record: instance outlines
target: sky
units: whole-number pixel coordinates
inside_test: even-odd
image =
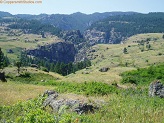
[[[130,11],[138,12],[142,13],[157,12],[164,12],[164,0],[42,0],[42,2],[43,3],[35,4],[12,4],[0,3],[0,11],[10,12],[12,14],[39,14],[43,13],[50,14],[71,14],[77,12],[81,12],[87,14],[91,14],[96,12],[100,12],[100,13],[104,12],[121,11],[125,12]],[[21,1],[19,0],[0,0],[0,2],[3,1]],[[31,1],[29,0],[21,0],[24,1]],[[33,0],[35,1],[37,0]]]

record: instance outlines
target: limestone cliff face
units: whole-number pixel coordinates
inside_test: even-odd
[[[87,40],[89,44],[93,45],[98,44],[117,44],[122,43],[120,42],[124,40],[128,37],[123,37],[125,36],[121,35],[121,33],[116,31],[115,28],[112,28],[111,30],[107,32],[103,31],[100,31],[96,29],[89,29],[84,32],[84,36],[86,40]]]
[[[43,59],[47,59],[51,61],[52,62],[63,62],[65,63],[74,62],[74,60],[76,52],[74,45],[72,43],[64,42],[59,42],[57,43],[50,44],[43,46],[41,46],[35,49],[31,49],[26,51],[28,55],[29,55]]]
[[[71,31],[64,31],[60,33],[61,38],[65,40],[66,42],[70,42],[74,44],[75,45],[79,45],[81,43],[85,42],[85,40],[83,36],[79,30],[73,30]]]
[[[93,45],[101,43],[105,43],[105,32],[102,32],[95,29],[91,30],[87,30],[84,32],[84,36],[86,40],[87,40],[89,44]]]

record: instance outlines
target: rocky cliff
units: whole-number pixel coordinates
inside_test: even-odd
[[[85,40],[83,36],[80,31],[81,30],[73,30],[69,31],[63,31],[60,33],[60,37],[66,41],[66,42],[70,42],[74,44],[75,45],[77,45],[81,43],[85,42]]]
[[[50,44],[43,46],[41,46],[35,49],[31,49],[26,51],[28,55],[29,55],[43,59],[47,59],[51,61],[52,62],[63,62],[65,63],[74,62],[74,59],[76,52],[75,48],[73,44],[68,42],[59,42],[57,43]]]
[[[91,30],[86,30],[84,33],[84,37],[88,42],[90,45],[93,45],[101,43],[105,43],[105,32],[102,32],[95,29]]]

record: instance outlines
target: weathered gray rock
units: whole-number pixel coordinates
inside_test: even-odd
[[[43,105],[44,107],[49,106],[53,109],[54,112],[58,112],[60,113],[62,109],[63,111],[65,106],[66,107],[70,109],[70,110],[78,113],[79,114],[90,112],[94,113],[93,112],[95,111],[93,110],[98,108],[96,106],[95,108],[92,104],[82,103],[82,101],[73,99],[58,99],[57,96],[58,98],[58,93],[54,91],[50,90],[49,92],[47,89],[43,95],[43,96],[48,95],[47,99],[43,102]]]
[[[101,68],[99,71],[102,72],[106,72],[110,69],[106,67]]]
[[[85,42],[85,41],[82,34],[81,34],[80,30],[70,30],[68,31],[62,31],[60,35],[61,35],[61,36],[66,42],[70,42],[76,45],[81,43],[84,42]]]
[[[62,62],[67,63],[74,62],[76,51],[74,45],[74,44],[67,42],[56,42],[58,43],[49,44],[42,46],[39,47],[35,49],[31,49],[27,50],[26,51],[27,54],[33,56],[43,59],[49,59],[50,61],[57,62]]]
[[[94,109],[96,109],[98,108],[93,106],[93,105],[88,104],[84,103],[86,104],[79,104],[79,105],[76,109],[75,107],[75,111],[79,114],[81,114],[89,112],[94,113]]]
[[[149,96],[153,96],[151,97],[157,96],[163,98],[164,98],[164,85],[158,80],[156,81],[151,83],[149,87]]]

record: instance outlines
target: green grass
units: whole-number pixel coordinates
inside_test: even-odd
[[[126,90],[119,94],[114,94],[106,96],[105,99],[106,103],[100,107],[93,114],[91,113],[79,115],[75,113],[65,110],[66,111],[59,113],[61,114],[55,113],[55,114],[50,112],[50,110],[43,110],[42,105],[42,103],[44,99],[43,97],[37,97],[36,99],[18,103],[12,106],[1,106],[0,109],[0,118],[2,122],[6,121],[7,122],[36,122],[55,123],[53,122],[60,123],[110,123],[108,122],[115,123],[121,122],[132,123],[132,122],[139,123],[152,122],[155,123],[162,123],[164,120],[164,108],[163,106],[164,100],[159,98],[151,98],[147,96],[147,92],[146,94],[144,89],[142,92],[140,89],[136,89],[138,90]]]
[[[164,100],[155,96],[154,98],[148,96],[148,87],[149,83],[157,79],[161,79],[162,82],[164,82],[163,72],[164,68],[163,64],[159,65],[157,64],[164,62],[164,40],[161,38],[163,34],[142,34],[136,36],[130,37],[125,44],[111,45],[102,44],[91,47],[97,51],[89,54],[88,55],[89,57],[96,56],[96,58],[92,60],[92,66],[65,77],[63,77],[50,73],[42,72],[38,70],[30,68],[26,71],[22,71],[22,76],[16,77],[16,68],[6,68],[6,72],[9,78],[7,83],[0,83],[0,122],[27,122],[70,123],[117,123],[121,122],[130,123],[136,122],[137,123],[160,123],[164,122]],[[42,94],[47,89],[53,89],[63,94],[75,94],[79,97],[83,96],[88,99],[91,99],[90,103],[98,104],[95,102],[103,99],[103,102],[98,110],[93,113],[90,113],[79,115],[66,110],[62,113],[52,113],[51,110],[43,110],[42,103],[45,98],[36,95]],[[137,43],[132,42],[135,41],[145,40],[150,37],[153,39],[149,42],[152,46],[152,50],[146,50],[142,52]],[[123,83],[133,83],[133,81],[138,85],[133,88],[118,88],[110,84],[114,82],[120,83],[123,76]],[[109,67],[110,71],[103,73],[99,72],[100,67]],[[127,46],[128,54],[123,54],[123,48]],[[36,38],[35,35],[25,35],[32,38]],[[0,42],[5,47],[10,44],[6,44],[4,42]],[[12,46],[13,50],[15,46],[13,41]],[[25,39],[24,35],[22,35],[21,39]],[[26,46],[22,42],[22,46]],[[88,72],[88,75],[83,73]],[[158,39],[156,41],[152,38]],[[153,65],[151,68],[147,67]],[[159,53],[163,53],[160,56]],[[33,99],[26,100],[30,98]],[[29,44],[29,46],[33,43]]]
[[[129,83],[141,85],[144,86],[142,85],[146,85],[148,86],[152,81],[157,80],[162,80],[160,81],[164,82],[164,64],[159,64],[161,65],[154,65],[147,68],[138,68],[137,70],[129,71],[125,72],[121,74],[123,78],[121,82],[124,83]]]
[[[40,83],[38,84],[45,85],[50,85],[55,87],[58,92],[63,93],[71,93],[82,94],[88,96],[96,96],[101,95],[101,96],[113,93],[117,93],[120,91],[116,89],[116,87],[100,82],[86,82],[82,83],[60,82],[51,81],[49,82],[44,83]]]
[[[88,52],[87,56],[92,59],[91,62],[92,62],[92,66],[88,69],[84,69],[80,71],[76,72],[76,74],[72,74],[63,79],[63,81],[67,81],[72,82],[72,81],[76,82],[95,81],[99,81],[107,83],[111,83],[115,81],[120,81],[122,76],[118,76],[123,72],[132,70],[136,70],[138,68],[144,68],[150,66],[154,64],[159,64],[164,62],[164,39],[162,38],[163,34],[161,33],[150,33],[148,34],[141,34],[133,36],[127,39],[124,44],[99,44],[94,46],[89,49],[94,50],[96,51],[94,52]],[[140,46],[134,41],[138,41],[147,40],[147,38],[151,38],[151,42],[150,40],[149,43],[151,46],[150,50],[146,49],[146,44],[143,52],[141,52]],[[108,67],[111,69],[107,72],[103,73],[98,70],[103,67]],[[123,50],[126,46],[128,54],[123,54]],[[90,74],[83,74],[81,73],[86,73],[86,72]]]
[[[147,79],[145,79],[146,87],[144,83],[140,83],[141,85],[135,88],[127,88],[129,89],[119,88],[105,83],[99,82],[83,82],[79,83],[73,82],[63,82],[54,80],[53,76],[43,73],[39,73],[37,71],[31,73],[20,77],[13,76],[12,81],[14,82],[1,83],[0,87],[1,91],[0,94],[0,98],[2,99],[0,107],[0,122],[29,122],[62,123],[110,123],[108,122],[115,123],[121,122],[130,123],[134,122],[139,123],[160,123],[164,122],[164,106],[163,108],[164,100],[161,98],[155,97],[153,98],[148,96],[148,83],[149,83]],[[90,103],[92,103],[95,105],[100,105],[99,109],[92,113],[88,113],[80,115],[72,112],[66,109],[62,112],[58,113],[53,113],[49,108],[43,109],[42,104],[45,98],[40,96],[37,97],[35,96],[41,92],[43,93],[47,89],[53,89],[59,92],[60,95],[67,94],[77,94],[78,97],[82,96],[88,99]],[[142,73],[154,71],[158,74],[159,71],[163,70],[163,64],[149,68],[144,69],[142,68],[138,70]],[[132,75],[136,74],[138,75],[137,71],[131,71],[128,75],[132,74]],[[5,103],[7,106],[3,106],[6,98],[11,103]],[[41,77],[47,80],[46,82],[40,82]],[[25,97],[25,95],[33,99],[28,100]],[[27,101],[22,102],[23,98]],[[103,99],[103,103],[99,103]],[[30,97],[31,92],[33,96]],[[30,76],[32,80],[28,78]],[[32,84],[38,84],[36,85],[30,85]],[[17,102],[20,99],[21,102]],[[16,99],[17,101],[12,101]],[[30,84],[23,84],[28,83]]]
[[[10,36],[8,35],[9,33],[8,31],[2,30],[0,33],[0,46],[2,49],[2,50],[5,54],[6,55],[13,61],[13,60],[17,60],[18,59],[17,56],[20,55],[21,51],[24,49],[30,49],[35,48],[39,45],[44,45],[48,44],[63,41],[55,36],[50,37],[52,36],[50,36],[46,38],[41,38],[41,35],[31,34],[22,34],[24,33],[20,30],[9,29],[11,30],[9,31],[16,33],[14,34],[19,34],[19,36],[14,35]],[[10,49],[11,49],[15,52],[13,53],[11,53],[13,54],[6,52]],[[34,40],[36,39],[37,41]]]

